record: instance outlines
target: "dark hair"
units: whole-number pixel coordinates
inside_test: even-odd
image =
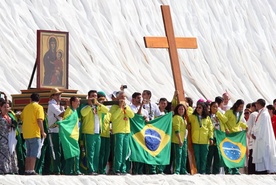
[[[219,104],[215,101],[213,102],[211,102],[210,106],[210,110],[209,111],[211,115],[211,107],[215,104]]]
[[[90,90],[88,93],[88,97],[89,97],[91,93],[97,93],[97,91],[95,90]]]
[[[6,102],[8,103],[11,108],[12,106],[12,102],[13,101],[9,100]]]
[[[72,105],[72,102],[75,101],[76,101],[77,97],[76,96],[72,96],[70,99],[70,105]]]
[[[204,119],[208,117],[209,115],[207,107],[205,102],[198,102],[197,105],[198,107],[200,105],[202,108],[203,109],[202,113],[201,117],[202,115],[202,119]],[[198,115],[198,114],[196,109],[198,108],[196,108],[193,113],[193,115]]]
[[[224,102],[222,101],[224,100],[223,97],[219,96],[218,95],[215,99],[215,102],[219,105]]]
[[[188,97],[186,97],[186,102],[190,105],[188,106],[193,107],[193,102],[192,98]]]
[[[169,101],[165,98],[160,98],[159,103],[162,101],[167,101],[167,102]]]
[[[255,101],[263,107],[266,105],[266,101],[263,99],[257,99],[259,100]]]
[[[31,99],[31,101],[35,102],[39,102],[40,98],[40,95],[37,93],[32,93],[30,97]]]
[[[6,100],[4,98],[0,98],[0,102],[2,102]]]
[[[133,99],[142,94],[138,92],[134,92],[132,95],[132,97]]]
[[[169,111],[168,112],[172,111],[172,106],[171,102],[168,102],[167,107],[166,105],[165,110]]]
[[[179,107],[183,106],[185,111],[183,116],[185,116],[187,111],[185,106],[183,104],[179,104],[175,107],[174,111],[174,115],[179,115],[178,110]]]
[[[244,104],[244,101],[242,99],[238,99],[230,109],[234,111],[232,112],[237,112],[238,107],[243,104]]]
[[[145,90],[142,92],[148,94],[151,98],[151,94],[152,95],[150,90]]]
[[[273,110],[273,113],[275,111],[275,107],[274,106],[270,104],[271,105],[267,105],[266,108],[269,110]]]
[[[275,98],[273,101],[273,104],[275,104],[276,100]]]
[[[252,107],[252,103],[248,103],[246,106],[247,109],[250,109]]]
[[[1,107],[6,104],[8,104],[8,102],[6,102],[5,100],[0,102],[0,107]]]
[[[251,105],[251,106],[256,108],[256,102],[252,102]]]

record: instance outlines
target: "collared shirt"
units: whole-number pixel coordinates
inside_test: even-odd
[[[144,106],[142,107],[148,111],[148,116],[149,120],[153,120],[155,118],[160,116],[161,114],[158,106],[156,105],[158,104],[152,103],[150,101],[150,103],[143,105]]]
[[[55,123],[60,120],[62,120],[62,117],[58,116],[59,115],[63,112],[64,112],[64,107],[57,104],[56,100],[52,99],[48,102],[48,108],[47,112],[48,118],[48,123],[49,127]],[[57,127],[53,128],[49,128],[49,132],[52,133],[57,133],[59,132],[59,128]]]
[[[136,106],[133,104],[130,105],[131,110],[135,113],[137,113],[140,107],[141,106]],[[146,116],[148,119],[148,111],[142,107],[141,114],[142,112],[142,116]]]

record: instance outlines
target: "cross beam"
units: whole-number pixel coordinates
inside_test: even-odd
[[[180,37],[175,37],[173,28],[171,15],[169,6],[167,5],[161,5],[162,15],[165,29],[166,37],[144,37],[145,44],[147,48],[168,48],[171,64],[172,69],[175,88],[179,93],[178,98],[179,101],[184,101],[185,99],[184,95],[184,91],[181,73],[180,68],[178,55],[177,50],[177,48],[190,49],[196,49],[197,47],[197,43],[196,38]]]

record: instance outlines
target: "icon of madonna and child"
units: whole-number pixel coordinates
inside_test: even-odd
[[[44,54],[43,60],[44,68],[44,80],[43,82],[44,86],[62,86],[64,69],[64,65],[63,60],[62,62],[64,52],[61,49],[57,50],[57,39],[54,37],[49,37],[48,47],[48,51]]]

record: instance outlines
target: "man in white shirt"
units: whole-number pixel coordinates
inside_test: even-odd
[[[158,106],[156,105],[158,104],[153,103],[150,101],[151,97],[151,91],[147,90],[144,90],[142,94],[143,101],[146,103],[143,105],[143,109],[144,108],[148,111],[148,115],[149,121],[152,120],[157,117],[161,116],[161,114]],[[151,174],[155,174],[157,173],[156,168],[156,166],[155,165],[151,165],[147,164],[148,168],[148,173]]]
[[[158,106],[157,105],[157,104],[151,102],[151,91],[147,90],[144,90],[142,94],[143,101],[146,101],[147,103],[143,105],[143,108],[147,110],[148,112],[148,114],[149,120],[153,120],[155,118],[160,116],[161,114]]]
[[[145,121],[149,121],[148,118],[148,112],[147,110],[143,108],[143,104],[142,100],[141,93],[137,92],[135,92],[132,94],[132,98],[130,107],[134,113],[136,113],[142,115],[144,117]],[[143,174],[143,171],[144,163],[137,162],[133,162],[133,170],[132,168],[133,174]]]
[[[62,91],[58,91],[60,90],[56,88],[53,88],[50,92],[50,100],[48,103],[48,108],[47,112],[48,118],[49,134],[49,138],[51,150],[52,156],[51,154],[52,165],[52,169],[51,174],[59,175],[61,172],[62,156],[62,152],[61,143],[59,137],[59,129],[55,123],[60,120],[62,120],[63,115],[65,110],[63,106],[60,105]]]
[[[144,116],[145,120],[148,121],[148,112],[147,110],[143,108],[143,105],[141,93],[137,92],[136,92],[132,94],[132,98],[130,107],[134,113],[137,113],[143,116]]]
[[[251,133],[253,126],[254,128],[256,117],[257,119],[258,111],[256,110],[256,106],[254,101],[251,106],[250,109],[252,111],[250,115],[249,114],[249,119],[247,121],[248,129],[247,136],[248,142],[248,146],[247,146],[249,151],[248,160],[248,174],[255,174],[255,165],[256,164],[252,163],[253,158],[252,157],[253,149],[253,145],[254,139],[252,137]]]
[[[255,125],[253,127],[251,132],[252,134],[252,138],[254,139],[253,150],[253,163],[255,163],[255,167],[256,173],[261,174],[273,173],[276,172],[276,146],[275,139],[271,122],[271,119],[267,109],[265,106],[266,103],[264,99],[258,99],[255,104],[258,111],[258,114],[255,121]]]
[[[230,103],[229,102],[230,98],[230,94],[228,92],[224,92],[226,93],[223,93],[222,98],[223,96],[223,100],[222,109],[225,111],[229,110],[231,107]]]

